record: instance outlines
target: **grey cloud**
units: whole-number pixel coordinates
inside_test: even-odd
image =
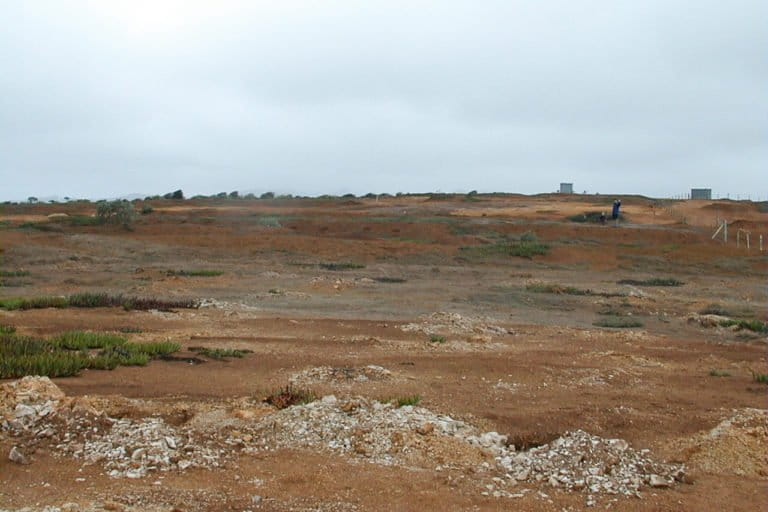
[[[154,193],[180,187],[193,194],[235,189],[273,190],[306,194],[346,192],[475,189],[535,192],[552,190],[560,180],[574,181],[578,190],[676,195],[693,186],[710,186],[720,193],[756,194],[768,166],[767,32],[762,26],[768,7],[761,1],[541,2],[217,2],[71,2],[30,1],[0,5],[0,17],[12,21],[0,35],[0,166],[4,198],[53,195],[109,197],[132,192]]]

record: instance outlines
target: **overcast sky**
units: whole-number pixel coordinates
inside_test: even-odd
[[[0,199],[24,199],[28,196],[114,197],[131,193],[154,194],[182,188],[187,195],[236,190],[307,194],[418,191],[502,191],[531,193],[555,190],[560,181],[574,182],[576,191],[670,196],[697,187],[713,187],[715,194],[768,196],[768,1],[661,0],[395,1],[126,1],[0,1]]]

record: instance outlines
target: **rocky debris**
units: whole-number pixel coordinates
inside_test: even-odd
[[[321,383],[340,384],[362,383],[364,382],[388,380],[392,378],[392,373],[388,370],[380,366],[374,365],[369,365],[362,367],[331,367],[325,366],[309,368],[290,377],[289,382],[293,385],[309,385]]]
[[[19,430],[32,428],[40,421],[54,411],[65,397],[64,393],[47,377],[28,376],[18,380],[0,385],[0,417],[4,429],[13,428]]]
[[[66,432],[62,443],[55,446],[58,450],[84,460],[88,463],[101,463],[110,476],[115,477],[140,478],[153,471],[184,470],[191,467],[213,468],[219,466],[221,454],[218,450],[205,446],[188,433],[172,427],[159,418],[147,418],[136,421],[129,419],[110,420],[113,425],[106,431],[80,442],[77,435],[72,435],[72,428]]]
[[[734,410],[731,416],[723,420],[712,429],[678,441],[672,445],[684,454],[689,465],[706,473],[755,477],[768,477],[768,410],[747,408]]]
[[[461,437],[480,434],[474,427],[445,415],[438,415],[424,408],[409,406],[398,407],[393,404],[376,402],[361,397],[342,401],[330,394],[321,400],[304,405],[287,408],[263,419],[256,427],[263,444],[272,447],[303,447],[328,449],[336,452],[357,454],[377,463],[388,465],[403,463],[407,451],[411,448],[408,437],[413,436],[425,437],[429,433]],[[428,422],[432,427],[424,427]]]
[[[687,318],[687,322],[700,325],[707,328],[718,327],[724,322],[730,320],[730,318],[723,316],[711,314],[703,314],[691,313]]]
[[[451,334],[469,336],[472,341],[489,341],[491,338],[515,333],[512,330],[492,324],[492,320],[487,318],[463,316],[457,313],[443,312],[437,312],[421,317],[421,322],[407,324],[401,327],[404,332],[419,332],[429,335],[446,335]]]
[[[684,477],[684,466],[677,464],[656,463],[648,457],[649,450],[635,451],[622,439],[606,439],[578,430],[568,433],[550,443],[524,452],[503,454],[496,459],[517,481],[532,481],[543,482],[553,487],[569,491],[581,491],[592,494],[612,494],[637,495],[642,486],[669,487]]]
[[[563,490],[599,494],[637,495],[642,486],[670,487],[685,476],[683,465],[658,463],[648,458],[648,450],[635,451],[625,440],[605,439],[579,430],[568,433],[546,445],[519,452],[509,445],[507,437],[496,432],[480,432],[476,427],[448,416],[438,415],[424,408],[408,406],[398,408],[394,405],[358,398],[342,401],[328,395],[319,401],[286,409],[264,419],[258,427],[261,437],[270,446],[298,446],[327,449],[363,457],[372,462],[384,464],[403,464],[414,460],[411,451],[424,451],[426,465],[435,465],[435,460],[429,460],[430,446],[413,442],[413,438],[438,440],[448,438],[460,441],[464,449],[479,451],[492,456],[511,482],[539,482]],[[483,465],[482,458],[468,456],[474,466]],[[505,497],[509,492],[494,488],[488,491]],[[459,453],[458,445],[453,445],[455,453]],[[457,456],[452,462],[462,463]]]
[[[57,452],[83,459],[88,463],[101,463],[111,476],[120,477],[139,478],[151,471],[183,470],[189,467],[217,467],[220,459],[219,451],[205,446],[193,438],[193,432],[168,425],[160,418],[146,418],[141,420],[115,419],[96,409],[87,397],[66,397],[62,391],[46,377],[27,377],[1,386],[0,393],[0,412],[3,417],[2,429],[23,441],[23,445],[34,449],[40,443],[50,441]],[[30,462],[21,449],[14,445],[9,455],[10,460],[22,464]]]
[[[10,451],[8,456],[9,460],[15,463],[25,465],[30,463],[28,457],[19,450],[17,446],[13,446]]]

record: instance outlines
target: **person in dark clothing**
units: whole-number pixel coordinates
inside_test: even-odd
[[[612,218],[613,220],[617,220],[619,218],[620,212],[621,201],[617,199],[616,199],[613,204],[612,213]]]

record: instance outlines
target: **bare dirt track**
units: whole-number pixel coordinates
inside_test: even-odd
[[[735,320],[766,321],[766,254],[710,240],[718,217],[768,239],[768,216],[764,206],[747,202],[662,202],[639,197],[622,198],[628,218],[618,226],[568,221],[568,216],[610,210],[611,196],[473,196],[410,196],[368,199],[221,200],[157,201],[132,229],[48,219],[50,214],[91,215],[95,208],[87,204],[4,206],[0,213],[1,270],[19,273],[2,279],[0,298],[103,292],[136,296],[203,300],[202,308],[167,311],[128,311],[118,308],[0,310],[0,325],[12,325],[20,335],[44,337],[71,330],[124,331],[131,341],[177,341],[182,347],[173,360],[153,360],[146,366],[84,371],[75,377],[52,379],[66,397],[53,399],[55,412],[23,430],[11,423],[19,407],[8,388],[0,439],[0,509],[217,511],[232,510],[760,510],[768,507],[768,433],[766,387],[752,375],[767,372],[766,334],[710,321],[699,313],[714,305]],[[522,459],[569,448],[568,433],[582,430],[601,439],[620,439],[598,454],[598,477],[609,479],[636,452],[671,471],[663,482],[639,475],[639,493],[594,490],[566,471],[567,462],[529,464]],[[261,400],[290,382],[328,398],[278,411]],[[495,250],[534,238],[550,249],[529,259]],[[191,347],[251,350],[243,357],[217,360],[200,356]],[[675,278],[681,286],[652,286],[618,281]],[[119,428],[142,430],[146,438],[115,439]],[[17,445],[30,464],[11,462],[6,455]],[[220,270],[216,276],[181,276],[179,270]],[[637,321],[628,328],[598,327],[594,323]],[[587,455],[569,452],[568,464],[588,464]],[[105,445],[114,451],[107,456],[87,458]],[[389,403],[418,396],[416,407]],[[507,437],[497,442],[480,435],[490,431]],[[670,468],[681,463],[686,471],[674,477]]]

